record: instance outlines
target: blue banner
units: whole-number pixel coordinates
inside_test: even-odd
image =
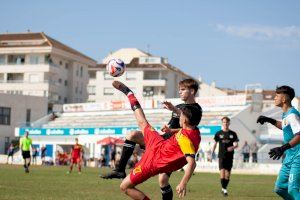
[[[112,127],[90,128],[20,128],[19,131],[19,136],[23,136],[26,130],[27,131],[28,131],[30,135],[35,136],[63,136],[84,135],[124,135],[129,131],[134,130],[138,130],[138,127],[130,126],[132,127]],[[221,126],[199,126],[200,131],[202,136],[208,135],[213,136],[217,131],[221,130]],[[158,130],[162,127],[153,127]]]

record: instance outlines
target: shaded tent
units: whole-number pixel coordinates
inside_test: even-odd
[[[111,136],[104,138],[98,141],[97,140],[97,144],[104,145],[120,145],[124,144],[124,140],[120,139],[122,138],[109,137]]]

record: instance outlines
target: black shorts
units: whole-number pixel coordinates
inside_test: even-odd
[[[22,151],[22,153],[23,159],[30,158],[31,157],[30,152],[31,151]]]
[[[224,169],[229,170],[227,171],[231,171],[233,163],[233,158],[219,158],[219,170]]]

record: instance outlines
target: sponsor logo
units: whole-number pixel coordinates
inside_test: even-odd
[[[201,133],[206,134],[210,134],[211,133],[211,129],[210,128],[202,127],[201,126],[200,131]]]
[[[47,129],[46,131],[46,135],[64,135],[64,131],[61,129]]]
[[[25,131],[28,131],[30,135],[41,135],[42,133],[42,131],[38,129],[34,130],[30,130],[26,129]],[[25,133],[24,131],[23,135]]]
[[[89,133],[90,132],[86,129],[70,129],[69,134],[72,135],[88,135]]]
[[[137,166],[133,171],[133,175],[135,175],[142,172],[141,165]]]

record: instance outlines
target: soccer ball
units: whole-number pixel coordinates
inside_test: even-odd
[[[124,62],[120,59],[112,59],[107,63],[106,68],[109,74],[114,77],[118,77],[122,75],[125,71],[125,66]]]

